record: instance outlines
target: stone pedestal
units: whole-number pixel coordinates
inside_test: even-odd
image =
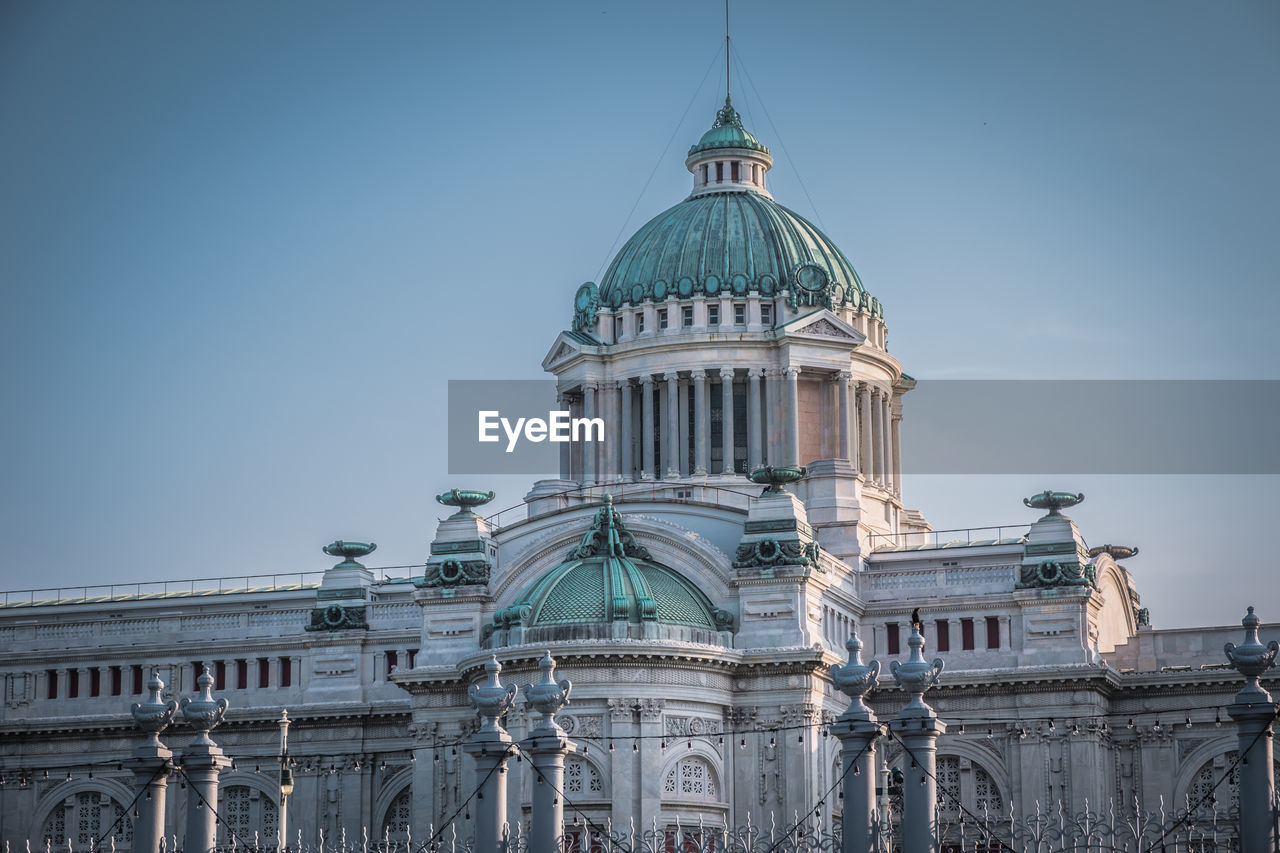
[[[475,770],[475,784],[478,789],[474,806],[474,836],[476,853],[496,853],[499,841],[503,839],[506,826],[507,778],[507,763],[512,753],[514,741],[506,731],[481,732],[463,745],[463,751],[473,758]]]
[[[188,782],[186,809],[186,833],[184,850],[193,853],[209,853],[216,845],[219,777],[222,770],[232,764],[219,747],[194,744],[182,753],[182,767]],[[252,839],[237,839],[239,845],[252,844]]]
[[[874,713],[864,702],[863,697],[875,689],[880,669],[878,660],[863,666],[860,655],[863,644],[855,633],[846,643],[850,658],[845,665],[831,667],[832,678],[838,689],[850,697],[852,703],[833,725],[833,732],[841,743],[841,763],[844,798],[842,825],[842,853],[872,853],[875,840],[872,833],[872,818],[875,808],[875,742],[881,730]]]
[[[1227,708],[1229,716],[1236,721],[1238,730],[1240,813],[1240,853],[1270,853],[1276,849],[1276,831],[1273,808],[1274,795],[1272,723],[1279,707],[1259,682],[1260,676],[1274,665],[1280,646],[1274,639],[1264,646],[1257,637],[1260,621],[1251,605],[1242,623],[1245,629],[1245,642],[1238,646],[1233,643],[1226,644],[1225,653],[1230,665],[1246,677],[1246,685],[1236,694],[1234,703]]]
[[[918,621],[913,623],[908,643],[911,650],[909,660],[904,664],[891,662],[891,670],[896,682],[912,697],[890,724],[891,731],[904,747],[903,817],[901,822],[903,853],[936,853],[936,740],[946,729],[931,707],[923,701],[923,694],[938,681],[945,665],[939,658],[928,664],[923,657],[924,642]]]
[[[565,756],[577,749],[565,736],[545,733],[539,735],[536,730],[522,745],[530,762],[533,775],[531,823],[529,853],[556,853],[558,840],[564,831],[564,814],[563,785]]]
[[[125,765],[134,774],[135,788],[139,793],[136,808],[139,816],[134,819],[132,849],[138,853],[158,853],[161,840],[165,833],[164,821],[168,778],[173,770],[171,751],[163,747],[158,748],[147,745],[135,750]]]

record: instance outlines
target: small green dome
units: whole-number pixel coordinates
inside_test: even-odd
[[[688,152],[690,156],[704,151],[727,148],[746,149],[769,154],[769,150],[744,128],[738,113],[727,95],[724,107],[718,111],[714,124]]]
[[[494,630],[518,627],[526,629],[608,623],[631,625],[658,623],[712,632],[730,629],[731,616],[716,608],[699,588],[676,571],[653,561],[649,553],[624,526],[608,495],[588,531],[562,564],[548,571],[509,606],[495,613]]]

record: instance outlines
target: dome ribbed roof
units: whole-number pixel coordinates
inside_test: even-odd
[[[621,622],[633,623],[656,622],[714,631],[727,629],[727,614],[715,609],[707,597],[691,582],[676,571],[652,561],[649,551],[635,541],[607,496],[590,529],[563,563],[547,572],[508,607],[495,613],[495,624],[501,626],[516,624],[530,629],[542,626]]]
[[[818,228],[798,214],[756,192],[708,193],[687,199],[651,219],[621,249],[608,268],[600,287],[600,304],[616,309],[627,302],[634,304],[653,299],[660,301],[672,295],[687,299],[695,293],[740,295],[757,291],[766,296],[791,288],[795,269],[809,263],[822,268],[839,291],[836,302],[866,302],[866,291],[848,259]]]

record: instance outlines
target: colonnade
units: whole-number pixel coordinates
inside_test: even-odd
[[[823,457],[845,459],[870,485],[900,495],[901,473],[900,431],[901,405],[891,388],[853,377],[851,372],[792,368],[736,368],[673,370],[614,381],[587,382],[559,394],[558,405],[575,417],[604,420],[604,441],[564,443],[560,446],[560,478],[591,484],[623,480],[652,481],[736,475],[767,465],[801,465]],[[802,420],[802,402],[818,413],[818,421]],[[713,411],[719,415],[719,424],[713,424]],[[745,425],[735,422],[744,413]]]

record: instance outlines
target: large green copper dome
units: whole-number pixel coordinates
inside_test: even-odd
[[[697,630],[695,639],[712,640],[715,632],[729,630],[732,620],[728,613],[717,609],[697,586],[676,571],[653,561],[649,553],[624,526],[608,495],[591,527],[563,562],[543,575],[508,607],[495,612],[494,632],[520,629],[523,641],[584,638],[618,634],[638,638],[664,636],[670,631],[644,630],[644,626],[674,626]]]
[[[793,287],[795,274],[801,267],[818,266],[831,281],[834,302],[860,304],[869,298],[855,270],[839,248],[808,220],[757,192],[725,192],[694,196],[654,217],[625,244],[610,265],[600,285],[600,304],[616,309],[626,303],[637,304],[651,299],[660,301],[672,295],[686,299],[696,293],[744,295],[750,291],[770,296]]]

